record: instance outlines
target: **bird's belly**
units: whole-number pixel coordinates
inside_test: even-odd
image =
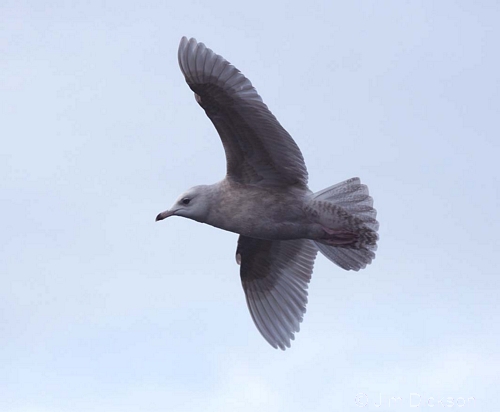
[[[250,237],[271,240],[281,240],[305,238],[310,238],[310,228],[311,222],[304,208],[308,201],[308,192],[301,190],[283,190],[244,185],[226,182],[225,190],[221,191],[216,203],[212,207],[205,223],[229,231]]]
[[[287,240],[305,238],[310,238],[311,234],[311,224],[298,216],[290,215],[286,218],[283,214],[273,214],[269,209],[266,214],[253,214],[235,213],[229,216],[221,216],[208,223],[218,228],[254,238],[273,240]]]

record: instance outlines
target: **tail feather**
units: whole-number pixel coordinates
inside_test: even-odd
[[[343,208],[343,209],[359,218],[364,222],[366,226],[374,231],[378,231],[379,225],[376,219],[377,212],[373,207],[373,199],[369,194],[368,187],[360,183],[360,179],[356,177],[337,184],[318,192],[313,195],[313,199],[327,201]]]
[[[358,270],[366,267],[375,258],[376,242],[378,238],[377,232],[379,228],[379,224],[375,217],[377,213],[373,206],[373,199],[369,195],[368,189],[366,185],[361,184],[359,178],[353,178],[348,180],[327,188],[313,195],[313,201],[318,201],[329,204],[337,210],[339,208],[352,217],[349,220],[350,230],[353,230],[353,224],[360,235],[361,242],[357,243],[355,247],[331,246],[319,241],[315,242],[320,252],[333,262],[344,269],[349,270]],[[331,208],[322,208],[325,210]]]
[[[376,246],[373,250],[367,248],[357,249],[351,249],[329,246],[319,242],[314,242],[322,254],[335,264],[344,269],[358,271],[364,268],[371,263],[375,256],[374,250],[376,250]]]

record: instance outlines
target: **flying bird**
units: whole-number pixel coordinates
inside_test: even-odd
[[[227,171],[225,178],[216,184],[195,186],[181,195],[170,209],[158,214],[156,222],[171,216],[180,216],[239,234],[236,256],[248,308],[256,327],[270,345],[285,350],[298,331],[306,309],[308,285],[318,250],[331,261],[345,270],[358,270],[366,267],[374,259],[377,246],[379,224],[367,186],[356,177],[314,193],[308,187],[308,174],[302,154],[295,142],[270,111],[248,79],[235,67],[222,57],[194,39],[182,37],[178,51],[179,66],[197,101],[214,125],[222,141],[226,157]]]

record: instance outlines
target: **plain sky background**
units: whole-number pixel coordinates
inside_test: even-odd
[[[0,145],[0,412],[335,411],[412,410],[410,402],[424,406],[450,396],[456,410],[497,411],[500,382],[499,180],[500,130],[500,7],[498,1],[145,1],[3,1],[0,7],[1,80]],[[359,273],[344,271],[319,255],[316,262],[305,319],[291,349],[284,352],[271,348],[255,329],[247,310],[234,257],[237,235],[178,217],[155,224],[155,215],[169,207],[180,193],[193,185],[218,181],[225,175],[225,160],[219,138],[184,81],[177,63],[177,46],[182,35],[195,37],[234,64],[251,80],[269,107],[301,147],[310,175],[310,188],[315,191],[356,175],[369,186],[381,223],[379,250],[373,264]],[[391,395],[403,400],[389,406]]]

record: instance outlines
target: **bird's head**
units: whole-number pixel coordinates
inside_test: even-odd
[[[210,207],[210,195],[211,191],[209,186],[195,186],[184,193],[179,197],[171,208],[157,215],[156,221],[159,221],[171,216],[180,216],[195,220],[199,222],[204,222]]]

